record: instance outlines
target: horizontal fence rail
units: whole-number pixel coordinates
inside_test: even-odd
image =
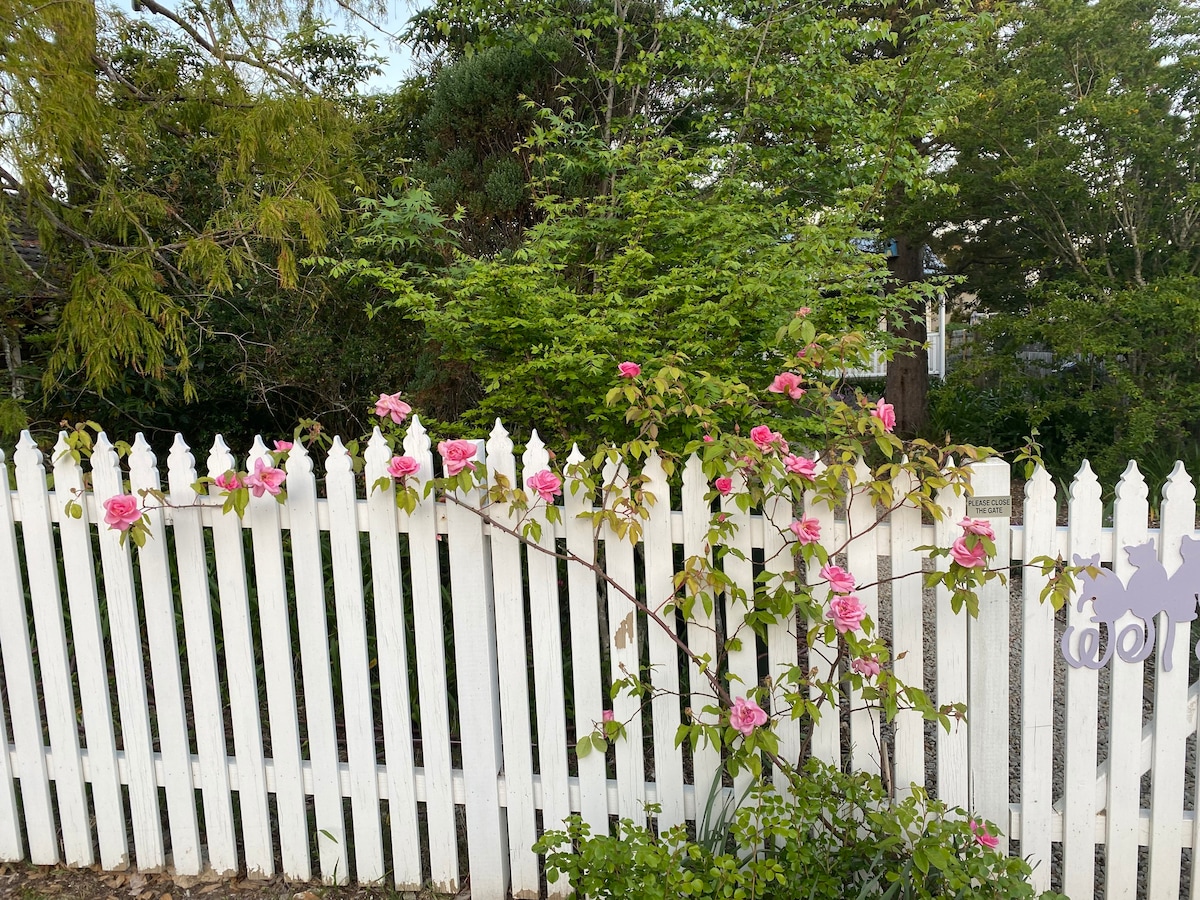
[[[377,432],[366,448],[362,475],[340,441],[320,461],[299,444],[286,456],[287,502],[253,498],[244,518],[223,514],[194,492],[198,474],[220,475],[238,462],[219,438],[201,465],[180,437],[161,461],[139,435],[124,464],[104,435],[84,465],[74,460],[64,439],[47,455],[26,434],[9,459],[0,455],[0,712],[0,860],[208,874],[372,882],[455,893],[467,882],[475,898],[534,897],[545,891],[534,839],[575,812],[604,834],[613,815],[647,821],[647,803],[659,829],[698,819],[722,768],[719,752],[673,745],[685,707],[706,705],[698,671],[681,663],[673,638],[583,565],[562,562],[481,519],[481,491],[423,497],[410,513],[397,508],[386,468],[393,451]],[[994,516],[998,557],[1013,565],[1011,582],[984,585],[977,619],[952,613],[948,591],[923,588],[918,572],[930,565],[918,546],[952,543],[967,500],[948,491],[937,498],[949,515],[935,524],[902,507],[882,522],[864,501],[835,512],[804,495],[748,514],[725,496],[719,508],[739,526],[724,571],[750,594],[760,573],[781,578],[794,571],[787,525],[801,513],[815,516],[838,546],[853,537],[845,564],[866,587],[858,594],[891,643],[896,673],[943,703],[966,702],[968,718],[945,731],[904,710],[890,725],[849,697],[842,713],[824,715],[809,737],[797,721],[778,724],[782,749],[794,759],[804,745],[828,763],[882,774],[900,794],[915,785],[1002,826],[1002,850],[1031,860],[1038,889],[1053,887],[1073,897],[1198,897],[1196,789],[1197,668],[1191,622],[1157,630],[1158,644],[1143,662],[1115,658],[1104,668],[1068,667],[1058,652],[1064,629],[1089,625],[1074,603],[1057,614],[1038,599],[1045,579],[1021,565],[1033,556],[1093,557],[1130,584],[1138,569],[1123,550],[1152,540],[1165,574],[1177,570],[1195,530],[1195,488],[1181,465],[1169,477],[1153,528],[1145,480],[1131,463],[1106,512],[1099,483],[1086,463],[1070,487],[1064,525],[1053,480],[1041,469],[1024,485],[1018,523]],[[653,454],[640,472],[655,497],[637,545],[591,523],[594,498],[565,490],[558,523],[540,514],[542,550],[575,552],[652,606],[667,601],[684,559],[712,553],[704,541],[714,509],[699,459],[689,459],[672,480]],[[741,605],[726,596],[709,617],[675,626],[692,651],[713,654],[733,634],[745,638],[723,665],[746,685],[798,664],[829,667],[828,656],[796,639],[808,623],[789,619],[756,636],[744,626]],[[103,524],[104,500],[139,488],[165,492],[172,505],[150,512],[150,539],[138,549]],[[513,485],[551,464],[536,432],[519,458],[500,423],[477,455]],[[608,708],[626,725],[628,738],[578,759],[574,742],[593,731]],[[1010,497],[1009,465],[989,460],[972,469],[976,497]],[[420,463],[420,485],[435,475],[430,439],[414,417],[401,449]],[[630,671],[649,671],[660,692],[644,707],[610,685]],[[268,454],[257,440],[244,466]]]

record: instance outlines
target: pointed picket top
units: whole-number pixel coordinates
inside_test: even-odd
[[[427,431],[421,422],[418,416],[414,414],[410,419],[410,424],[405,436],[403,444],[406,454],[412,456],[424,465],[420,474],[422,479],[430,478],[430,473],[424,470],[426,457],[430,452],[432,446]]]
[[[289,476],[307,475],[312,473],[313,469],[312,457],[304,443],[300,441],[295,441],[292,448],[288,453],[284,461],[284,467]]]
[[[255,462],[260,458],[269,460],[269,451],[260,435],[256,435],[250,451],[248,455],[248,468],[252,469]]]
[[[65,431],[61,431],[51,456],[56,493],[64,505],[72,500],[78,503],[80,510],[80,517],[86,521],[86,505],[83,493],[83,483],[81,466],[71,454]]]
[[[58,438],[52,452],[52,461],[56,467],[64,457],[73,461],[69,454],[70,447],[66,439],[67,433],[61,430],[58,434]]]
[[[656,450],[652,450],[648,455],[642,469],[642,475],[648,479],[650,485],[657,487],[661,490],[667,483],[667,476],[660,456]],[[669,500],[669,494],[665,498],[659,494],[655,494],[656,503],[662,503],[664,499]]]
[[[1045,498],[1052,499],[1056,496],[1057,489],[1053,480],[1044,466],[1037,464],[1033,474],[1026,482],[1024,492],[1026,504]]]
[[[22,432],[14,454],[14,462],[18,469],[41,467],[44,473],[44,457],[28,430]]]
[[[1195,486],[1182,461],[1177,460],[1163,487],[1162,495],[1164,501],[1172,503],[1188,503],[1194,501],[1196,490]]]
[[[688,457],[685,465],[683,475],[683,483],[685,487],[685,491],[693,485],[699,483],[704,485],[705,493],[708,489],[707,479],[703,470],[703,464],[701,459],[698,455],[694,453]]]
[[[547,450],[535,428],[526,445],[526,449],[522,456],[522,473],[523,481],[527,484],[530,477],[539,472],[549,468],[550,464],[550,458]]]
[[[136,436],[129,458],[129,466],[131,475],[144,485],[151,484],[158,485],[157,457],[140,431]]]
[[[195,459],[188,446],[181,435],[177,433],[168,454],[167,461],[169,489],[173,494],[177,494],[179,500],[189,499],[195,495],[190,488],[196,482]]]
[[[373,469],[385,470],[392,457],[391,449],[379,428],[375,427],[364,451],[364,461]]]
[[[218,434],[214,439],[212,448],[207,461],[209,476],[214,478],[236,468],[236,461],[222,435]]]
[[[1100,502],[1101,494],[1101,487],[1098,479],[1087,460],[1084,460],[1075,476],[1069,489],[1068,502],[1070,507],[1080,504],[1095,504]]]
[[[352,471],[353,464],[349,453],[339,437],[335,437],[328,453],[326,463],[326,469],[328,473],[343,473]]]
[[[489,467],[490,475],[489,480],[492,485],[496,483],[496,476],[501,475],[508,479],[510,486],[514,485],[516,476],[515,461],[513,454],[514,445],[507,431],[498,417],[486,445],[487,457],[491,461]]]
[[[1148,500],[1149,488],[1143,475],[1140,471],[1135,461],[1130,460],[1118,482],[1115,491],[1118,501],[1143,502]]]

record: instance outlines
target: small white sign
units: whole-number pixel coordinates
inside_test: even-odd
[[[967,496],[966,501],[966,514],[971,517],[994,518],[1004,518],[1011,517],[1012,511],[1011,497],[1005,496],[984,497],[980,496]]]

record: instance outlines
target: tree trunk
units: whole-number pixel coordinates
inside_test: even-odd
[[[902,313],[902,323],[889,325],[890,333],[905,340],[907,350],[897,353],[887,366],[885,397],[895,408],[897,434],[907,438],[918,436],[924,429],[928,420],[928,354],[925,344],[927,337],[925,303],[917,302]],[[896,237],[896,255],[888,261],[894,280],[900,285],[924,280],[923,243],[906,237]]]

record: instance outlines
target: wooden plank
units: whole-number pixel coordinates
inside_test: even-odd
[[[201,871],[202,855],[188,736],[174,601],[163,509],[155,508],[149,512],[149,530],[147,542],[138,550],[139,570],[150,657],[157,727],[171,841],[172,867],[180,875],[196,875]],[[160,492],[161,486],[156,457],[140,432],[130,454],[130,488],[135,494],[143,490]],[[158,507],[162,504],[151,495],[146,502],[147,506]]]
[[[540,537],[527,543],[526,552],[530,599],[530,611],[540,782],[544,829],[563,829],[570,814],[566,736],[565,692],[557,561],[553,554],[556,548],[553,525],[548,521],[545,511],[546,504],[530,486],[530,478],[550,468],[549,456],[535,429],[522,456],[522,477],[530,508],[528,521],[537,523],[542,531]],[[571,885],[564,879],[548,887],[549,897],[565,896]]]
[[[121,720],[122,745],[125,755],[137,868],[144,870],[160,869],[165,862],[148,706],[140,620],[131,564],[131,544],[127,541],[122,545],[118,531],[102,527],[99,536],[116,682]],[[94,493],[98,510],[107,499],[123,493],[122,475],[115,450],[103,433],[96,441],[91,461]]]
[[[796,568],[795,560],[788,547],[785,535],[790,536],[789,527],[793,517],[793,501],[789,495],[779,495],[766,501],[764,529],[764,570],[777,577],[765,586],[771,591],[778,582],[793,588]],[[797,614],[794,606],[790,612],[767,626],[768,667],[771,677],[777,682],[799,664],[797,636]],[[775,721],[775,731],[779,741],[780,756],[794,766],[799,764],[801,745],[800,721],[789,714]],[[782,790],[786,787],[786,773],[778,770],[775,774],[775,785]]]
[[[263,674],[267,697],[272,758],[276,775],[275,789],[282,868],[285,877],[307,881],[311,876],[307,823],[306,797],[303,787],[294,670],[278,503],[269,493],[251,499],[245,515],[252,537],[255,582],[261,631]],[[260,437],[256,437],[248,461],[248,471],[254,472],[260,460],[269,467],[273,463]]]
[[[235,515],[213,515],[212,531],[221,619],[226,679],[238,769],[237,788],[243,850],[247,874],[253,878],[268,877],[274,874],[274,861],[265,777],[264,756],[258,694],[256,657],[251,630],[242,523]],[[235,460],[222,438],[217,436],[207,461],[209,476],[215,478],[235,468]]]
[[[1171,635],[1165,614],[1160,614],[1157,625],[1157,665],[1154,688],[1154,712],[1155,734],[1151,772],[1151,806],[1147,885],[1147,900],[1174,900],[1180,893],[1185,753],[1188,732],[1185,717],[1179,714],[1186,707],[1188,688],[1188,662],[1191,652],[1190,623],[1180,623]],[[1168,577],[1174,573],[1182,563],[1181,538],[1194,535],[1196,489],[1181,462],[1177,462],[1163,489],[1159,554]],[[1172,671],[1164,671],[1164,657],[1173,660]]]
[[[481,519],[476,512],[482,502],[479,488],[447,496],[447,519],[457,687],[461,736],[467,836],[472,892],[484,897],[503,897],[508,888],[508,864],[503,820],[498,799],[498,779],[502,765],[502,757],[494,610],[490,572],[491,568]],[[477,442],[477,460],[485,462],[483,442]]]
[[[836,768],[841,768],[840,713],[838,707],[829,705],[818,688],[812,688],[810,695],[820,708],[820,717],[813,725],[811,752],[814,757]],[[817,499],[813,491],[806,491],[803,500],[804,515],[817,520],[820,527],[821,543],[827,550],[836,548],[834,511],[827,501]],[[815,681],[837,680],[833,668],[838,649],[818,636],[809,644],[809,668],[816,671]],[[827,610],[832,594],[827,585],[820,584],[819,564],[806,566],[806,582],[813,587],[813,598]],[[818,479],[826,467],[818,460],[815,471]],[[811,629],[822,622],[808,622],[807,627]]]
[[[694,660],[689,664],[690,694],[689,704],[695,717],[707,722],[713,718],[702,711],[707,707],[721,706],[708,679],[708,672],[717,672],[717,653],[715,607],[716,598],[711,596],[711,590],[706,587],[699,595],[694,595],[691,615],[686,624],[687,643],[694,657],[712,661],[703,672]],[[685,567],[701,559],[706,567],[712,565],[712,550],[707,541],[710,518],[708,496],[711,490],[699,457],[694,454],[688,458],[683,472],[682,503],[684,524],[683,539]],[[720,752],[705,740],[693,750],[693,780],[698,795],[706,796],[722,772]]]
[[[42,740],[43,729],[37,700],[36,681],[25,600],[25,588],[15,530],[14,495],[9,489],[9,470],[0,451],[0,582],[11,588],[0,592],[0,618],[8,625],[0,630],[0,655],[3,661],[6,690],[17,758],[11,774],[19,779],[22,808],[30,860],[36,865],[54,865],[60,861],[57,836],[49,789],[49,778]],[[29,436],[22,433],[22,442]],[[3,748],[7,757],[7,742]]]
[[[1021,853],[1032,865],[1031,882],[1039,893],[1051,887],[1051,843],[1054,819],[1052,778],[1054,773],[1054,663],[1058,650],[1054,637],[1054,611],[1051,604],[1039,601],[1044,579],[1036,570],[1026,567],[1022,583],[1021,718],[1020,827]],[[1056,506],[1054,481],[1040,465],[1026,483],[1023,510],[1025,561],[1041,555],[1055,555]]]
[[[968,709],[972,725],[969,733],[970,781],[971,810],[999,826],[998,851],[1007,854],[1009,803],[1009,717],[1011,705],[1009,674],[1010,589],[1007,578],[1011,556],[1010,516],[988,518],[995,533],[996,556],[988,565],[1000,569],[1004,577],[984,584],[978,592],[979,615],[968,622],[970,669]],[[1010,467],[1003,459],[992,459],[974,464],[971,469],[971,483],[976,497],[1011,497]]]
[[[25,854],[18,817],[14,781],[15,774],[10,757],[8,728],[6,722],[7,706],[4,697],[0,695],[0,759],[0,861],[9,862],[24,861]],[[2,462],[3,458],[0,450],[0,477],[6,476]],[[3,510],[0,506],[0,532],[4,529]],[[7,482],[0,489],[0,493],[8,494]],[[4,574],[3,563],[0,561],[0,577]]]
[[[500,697],[511,889],[514,898],[536,898],[539,894],[540,873],[537,855],[531,850],[537,835],[533,788],[533,769],[527,661],[524,649],[527,645],[520,539],[493,528],[491,535],[491,557],[497,646],[513,650],[498,654],[498,678]],[[510,489],[518,486],[512,441],[498,419],[487,446],[491,484],[496,485],[502,476]],[[507,505],[494,504],[491,514],[506,526],[520,530],[520,513]]]
[[[101,619],[91,538],[92,525],[86,500],[81,467],[70,454],[65,435],[61,434],[54,451],[54,503],[60,525],[60,538],[64,569],[70,614],[71,642],[76,669],[87,745],[88,773],[94,807],[105,812],[96,817],[101,866],[108,870],[125,869],[129,863],[129,849],[115,741],[113,705],[110,696],[104,629]],[[78,519],[65,512],[69,502],[78,511]]]
[[[172,531],[175,543],[180,589],[180,603],[185,637],[200,784],[203,800],[204,838],[209,870],[225,878],[236,872],[238,867],[236,834],[233,821],[230,783],[227,764],[227,739],[223,713],[202,521],[201,498],[192,487],[196,483],[195,460],[181,436],[177,435],[168,458],[169,499],[174,506]],[[89,760],[91,756],[91,733],[89,727]],[[93,794],[96,789],[93,770]]]
[[[615,584],[610,583],[607,590],[610,664],[610,681],[615,683],[631,675],[637,677],[639,673],[639,626],[636,608],[625,594],[635,595],[636,587],[633,546],[627,538],[621,538],[606,521],[599,534],[604,543],[606,573]],[[645,815],[645,789],[643,733],[639,699],[622,690],[612,698],[615,721],[625,723],[627,738],[614,744],[619,816],[643,822]],[[610,462],[603,468],[604,502],[608,509],[623,510],[622,502],[628,497],[626,469]]]
[[[586,460],[576,445],[567,458],[567,477],[564,489],[564,529],[567,551],[572,558],[567,567],[567,583],[570,606],[569,626],[571,638],[572,671],[575,705],[573,712],[575,733],[577,737],[587,734],[601,721],[606,704],[601,669],[599,607],[602,600],[598,591],[595,573],[590,568],[596,561],[596,535],[589,517],[593,500],[580,479],[571,475],[572,470]],[[604,754],[592,753],[578,760],[580,816],[596,835],[608,835],[607,779]]]
[[[431,867],[431,888],[438,893],[456,894],[459,888],[457,829],[453,792],[439,547],[437,529],[438,505],[434,494],[425,495],[424,486],[433,476],[429,438],[418,417],[413,415],[404,442],[405,453],[417,460],[421,467],[413,480],[421,500],[408,518],[412,577],[415,641],[417,661],[421,740]]]
[[[878,548],[876,524],[876,510],[864,486],[873,478],[869,467],[860,457],[855,467],[856,486],[850,493],[847,512],[848,531],[847,566],[859,587],[856,592],[875,628],[871,636],[877,636],[880,623],[878,589]],[[851,765],[854,770],[880,774],[882,748],[880,730],[880,717],[877,710],[869,708],[860,691],[851,686],[849,692],[851,712],[850,719]]]
[[[733,697],[744,696],[759,685],[758,664],[758,638],[751,626],[745,623],[746,612],[753,607],[756,591],[754,575],[750,512],[741,510],[736,501],[737,494],[745,493],[745,482],[738,482],[731,493],[721,498],[721,511],[734,531],[720,542],[730,551],[722,560],[722,567],[725,574],[741,592],[737,597],[727,590],[724,596],[726,631],[726,662],[728,690]],[[743,770],[734,778],[734,795],[741,798],[752,781],[749,771]],[[647,558],[651,555],[649,529],[647,535]]]
[[[328,884],[347,879],[349,873],[348,844],[339,769],[339,758],[332,686],[323,557],[316,485],[311,454],[300,442],[295,442],[286,459],[289,524],[305,713],[305,726],[311,770],[318,862],[322,881]]]
[[[418,891],[422,882],[417,807],[415,792],[412,725],[410,712],[411,698],[408,670],[402,567],[399,551],[395,488],[386,470],[393,453],[377,427],[365,452],[368,521],[375,623],[381,696],[389,816],[391,828],[393,883],[399,891]],[[371,488],[382,477],[388,484],[381,490]]]
[[[968,702],[967,614],[965,610],[956,614],[952,609],[949,592],[943,585],[936,588],[936,702],[940,705]],[[937,731],[938,797],[952,807],[969,805],[969,785],[968,726],[965,722],[952,720],[950,732],[940,727]],[[938,492],[937,501],[946,513],[935,525],[935,544],[940,547],[949,547],[961,531],[956,524],[965,514],[965,497],[957,495],[948,487]],[[938,558],[938,569],[948,567],[947,558]]]
[[[371,700],[371,661],[367,640],[355,479],[350,457],[339,438],[335,438],[326,463],[326,485],[330,519],[330,536],[342,694],[350,775],[350,792],[354,840],[354,872],[358,882],[377,882],[385,876],[384,868],[379,796],[377,782],[374,716]]]
[[[913,549],[924,544],[920,510],[909,501],[890,513],[890,554],[892,570],[892,670],[901,683],[924,689],[924,669],[923,554]],[[900,709],[894,721],[894,795],[901,800],[910,794],[913,786],[924,787],[926,783],[924,725],[922,714],[912,709]],[[916,479],[909,473],[900,473],[892,483],[897,502],[917,488]]]
[[[1144,661],[1127,662],[1115,655],[1110,663],[1108,778],[1105,805],[1105,872],[1104,893],[1107,900],[1119,900],[1137,895],[1139,832],[1141,775],[1141,742],[1143,723]],[[1123,548],[1143,544],[1148,540],[1148,487],[1136,464],[1130,461],[1117,486],[1113,515],[1113,574],[1127,584],[1135,569]],[[1126,627],[1139,620],[1127,611],[1108,635],[1109,642]],[[1193,881],[1194,889],[1200,888],[1200,882]]]

